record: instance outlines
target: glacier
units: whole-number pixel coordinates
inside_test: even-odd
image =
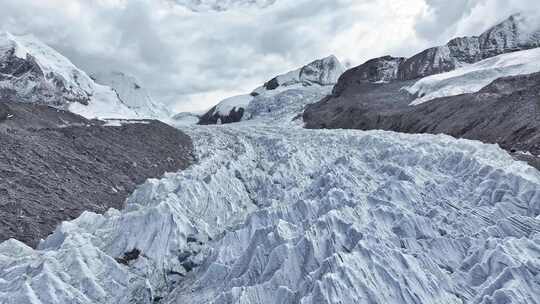
[[[434,99],[439,98],[477,92],[497,79],[503,77],[534,73],[540,71],[540,47],[528,50],[520,51],[505,54],[489,58],[474,64],[464,66],[452,71],[423,78],[419,80],[410,87],[404,88],[410,93],[418,97],[410,103],[412,105],[418,105]]]
[[[540,173],[522,162],[517,162],[497,146],[440,135],[412,135],[381,131],[329,130],[305,130],[297,120],[292,122],[281,113],[262,111],[250,119],[231,125],[183,127],[195,142],[197,163],[185,171],[165,174],[162,178],[149,180],[138,188],[128,200],[125,210],[110,210],[103,215],[86,212],[77,219],[63,223],[34,250],[13,239],[0,243],[0,303],[85,303],[452,303],[540,303]],[[308,97],[305,92],[291,91],[282,93],[282,100]]]

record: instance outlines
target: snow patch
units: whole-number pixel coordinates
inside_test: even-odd
[[[438,98],[477,92],[495,80],[502,77],[512,76],[535,73],[540,71],[540,48],[533,49],[505,54],[483,60],[477,63],[465,66],[450,72],[429,76],[421,79],[411,86],[405,89],[412,94],[418,96],[410,105],[417,105]]]

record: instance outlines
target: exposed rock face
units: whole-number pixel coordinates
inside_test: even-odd
[[[202,116],[199,123],[204,125],[209,124],[238,122],[245,116],[246,109],[253,100],[272,98],[286,90],[315,90],[336,84],[340,76],[345,69],[335,56],[330,56],[325,58],[314,61],[303,67],[275,77],[268,81],[263,85],[255,90],[250,94],[237,96],[225,99]]]
[[[350,128],[366,130],[379,129],[410,133],[443,133],[458,137],[479,140],[489,143],[497,143],[502,147],[510,151],[528,151],[535,155],[540,155],[540,102],[537,98],[540,94],[540,73],[501,78],[476,93],[436,99],[416,106],[407,106],[413,97],[400,88],[409,84],[405,82],[396,82],[389,84],[364,84],[353,87],[348,87],[340,97],[329,97],[316,104],[308,105],[304,115],[304,120],[307,128]]]
[[[540,23],[531,17],[523,14],[516,14],[482,34],[478,39],[481,52],[481,58],[483,59],[504,53],[526,49],[540,47]]]
[[[5,32],[0,34],[0,99],[6,101],[17,101],[61,106],[72,102],[76,102],[87,105],[92,95],[91,79],[83,72],[68,65],[65,58],[30,37],[17,37]]]
[[[338,95],[347,87],[356,82],[359,83],[371,82],[370,83],[394,81],[397,77],[399,67],[406,58],[385,56],[370,60],[363,64],[354,68],[348,70],[342,74],[333,90],[333,94]]]
[[[414,79],[445,72],[455,69],[459,63],[453,56],[452,52],[448,46],[443,46],[441,47],[436,47],[428,49],[404,61],[402,65],[400,65],[397,79],[403,80]]]
[[[323,86],[335,84],[341,75],[344,71],[343,67],[339,61],[335,56],[331,56],[318,60],[316,60],[305,66],[300,69],[299,76],[299,80],[302,84],[307,85],[319,85]]]
[[[189,137],[176,129],[157,121],[144,121],[116,126],[105,126],[99,121],[90,121],[72,113],[44,106],[21,103],[0,103],[0,241],[15,238],[33,246],[42,238],[50,234],[61,221],[76,218],[84,211],[103,212],[110,208],[122,208],[126,197],[140,184],[148,178],[161,176],[164,172],[175,171],[185,168],[192,163],[192,144]]]

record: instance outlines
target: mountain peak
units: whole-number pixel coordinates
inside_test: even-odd
[[[286,112],[289,110],[296,111],[304,105],[299,99],[311,99],[305,96],[317,96],[313,98],[322,98],[324,94],[329,93],[333,85],[337,83],[339,78],[345,69],[335,55],[329,56],[315,60],[295,70],[277,76],[273,78],[254,90],[251,94],[241,95],[225,99],[220,102],[206,113],[201,116],[200,123],[205,124],[228,123],[237,122],[243,119],[248,108],[257,112],[261,112],[261,108],[265,108],[267,113],[271,112],[275,113],[277,109]],[[297,94],[286,94],[294,90]]]
[[[268,81],[262,86],[254,90],[253,94],[261,94],[267,91],[272,91],[278,89],[287,89],[296,86],[309,86],[313,85],[326,86],[336,84],[340,76],[345,71],[344,67],[334,54],[329,56],[315,60],[298,69],[277,76]]]
[[[0,100],[9,101],[41,104],[69,110],[88,118],[100,117],[105,118],[137,118],[138,114],[119,98],[119,94],[109,87],[97,84],[88,74],[75,66],[69,59],[31,35],[19,36],[13,35],[8,32],[2,32],[0,36]]]
[[[314,61],[305,66],[300,69],[299,78],[300,82],[306,82],[310,84],[327,85],[332,85],[336,83],[340,75],[344,72],[344,68],[336,56],[330,54],[330,56],[320,59]]]

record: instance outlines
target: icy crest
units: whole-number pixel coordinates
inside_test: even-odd
[[[162,119],[170,117],[171,115],[165,106],[154,100],[147,91],[134,76],[128,75],[122,72],[112,71],[114,72],[92,74],[91,77],[99,84],[111,87],[117,94],[121,102],[136,113],[140,118],[162,118]]]

